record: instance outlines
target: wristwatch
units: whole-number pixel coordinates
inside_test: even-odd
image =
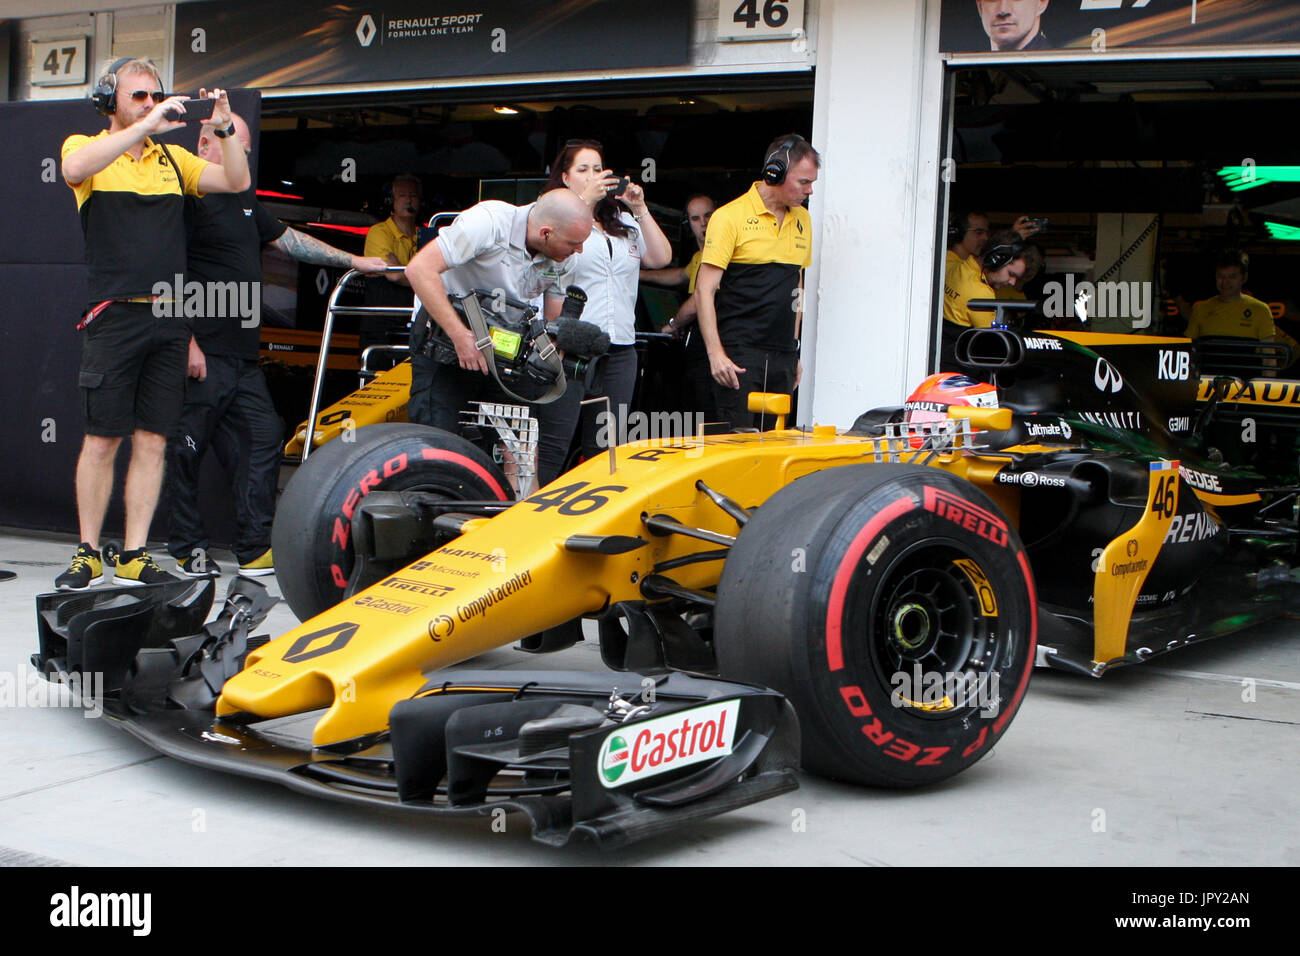
[[[224,129],[214,128],[213,132],[216,137],[223,139],[235,135],[236,131],[236,127],[232,120],[227,128]]]

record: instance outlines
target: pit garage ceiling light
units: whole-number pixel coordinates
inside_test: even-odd
[[[1283,166],[1243,165],[1222,167],[1217,173],[1225,182],[1231,191],[1239,192],[1276,182],[1300,182],[1300,166]]]
[[[1265,225],[1269,232],[1271,238],[1284,241],[1300,241],[1300,227],[1288,225],[1271,221],[1266,221]]]

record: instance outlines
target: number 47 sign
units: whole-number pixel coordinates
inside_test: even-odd
[[[722,40],[768,40],[802,36],[804,32],[804,0],[718,0],[718,16],[717,39]]]
[[[32,41],[31,46],[31,61],[30,84],[35,86],[81,85],[86,83],[86,66],[87,36],[50,41]]]

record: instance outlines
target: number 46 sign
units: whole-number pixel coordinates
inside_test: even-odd
[[[722,40],[768,40],[802,36],[804,32],[804,0],[718,0],[718,16],[717,39]]]

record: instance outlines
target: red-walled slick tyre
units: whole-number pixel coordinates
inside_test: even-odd
[[[277,579],[287,603],[302,621],[341,601],[354,564],[350,524],[357,504],[371,491],[425,491],[454,500],[509,500],[512,492],[505,476],[483,451],[458,436],[419,424],[385,423],[356,429],[353,442],[338,438],[314,452],[292,477],[280,498],[274,522],[272,540]]]
[[[787,695],[799,714],[805,768],[833,778],[886,787],[910,787],[942,780],[968,767],[989,751],[1012,720],[1023,698],[1035,658],[1036,602],[1029,565],[1016,531],[987,496],[965,480],[933,467],[872,464],[831,469],[795,481],[762,505],[742,530],[725,564],[718,588],[714,638],[721,675],[767,685]]]

